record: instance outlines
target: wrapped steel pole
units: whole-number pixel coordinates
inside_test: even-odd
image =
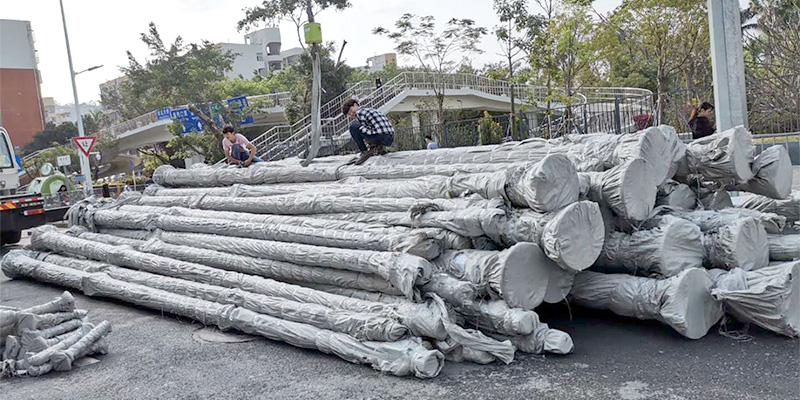
[[[321,328],[349,334],[359,339],[368,340],[389,341],[398,340],[407,332],[407,328],[394,319],[376,315],[355,313],[350,311],[333,309],[315,304],[302,303],[286,299],[247,292],[243,290],[199,283],[119,267],[86,260],[74,260],[66,261],[57,255],[41,254],[44,261],[67,267],[78,264],[95,272],[102,272],[114,279],[137,284],[182,295],[225,304],[231,304],[264,314],[291,321],[307,323]]]
[[[782,200],[776,200],[764,196],[752,194],[743,196],[743,200],[737,207],[746,209],[750,209],[762,212],[770,213],[774,213],[784,217],[788,223],[794,223],[800,221],[800,191],[793,191],[789,198]]]
[[[68,371],[72,369],[72,363],[77,359],[91,353],[95,349],[91,346],[104,338],[111,330],[111,324],[107,321],[103,321],[84,336],[77,342],[65,350],[56,351],[50,358],[50,362],[53,366],[53,369],[57,371]]]
[[[511,306],[526,309],[532,309],[539,305],[543,300],[549,284],[549,279],[551,272],[557,274],[559,269],[534,243],[518,243],[510,248],[502,251],[461,250],[457,251],[447,251],[434,261],[435,266],[440,270],[446,271],[457,278],[471,282],[486,292],[492,297],[502,299]]]
[[[172,232],[160,232],[159,239],[164,242],[175,245],[188,246],[204,250],[211,250],[248,257],[261,258],[312,267],[334,268],[381,277],[389,282],[409,298],[413,297],[413,286],[415,282],[423,283],[429,279],[433,269],[430,263],[419,257],[401,253],[378,252],[363,250],[350,250],[334,248],[323,248],[315,246],[250,239],[221,240],[215,235]],[[154,243],[146,248],[155,251],[160,251]],[[169,255],[178,255],[174,251]],[[199,256],[193,256],[197,262]]]
[[[594,268],[599,271],[610,273],[618,272],[643,275],[656,274],[668,277],[676,275],[682,271],[691,268],[701,267],[703,262],[704,250],[702,243],[703,236],[699,227],[695,224],[686,220],[670,216],[664,216],[656,228],[648,230],[640,230],[630,234],[619,232],[614,232],[605,240],[603,251],[595,263]]]
[[[666,181],[658,187],[655,206],[667,206],[680,209],[688,210],[692,210],[696,208],[698,200],[696,195],[688,185],[671,180]]]
[[[644,221],[652,210],[656,200],[657,184],[653,179],[650,165],[645,159],[634,159],[618,165],[604,172],[583,172],[579,174],[582,196],[596,202],[608,206],[624,219]]]
[[[786,147],[780,145],[776,145],[766,149],[756,157],[752,165],[752,169],[754,176],[744,184],[734,185],[726,189],[730,190],[737,190],[750,192],[776,199],[785,199],[790,195],[792,187],[792,164]]]
[[[537,213],[530,210],[515,210],[508,217],[503,210],[474,208],[449,212],[428,211],[413,215],[405,213],[343,214],[319,214],[319,218],[342,220],[369,223],[381,223],[389,225],[429,227],[447,229],[467,237],[476,237],[487,236],[506,248],[520,242],[530,242],[538,244],[549,258],[565,269],[578,271],[588,268],[594,262],[601,251],[604,233],[603,221],[598,204],[590,201],[581,201],[569,205],[559,210],[546,213]]]
[[[327,268],[312,267],[260,258],[230,254],[208,249],[201,251],[193,247],[169,244],[157,239],[145,241],[115,237],[110,235],[82,232],[75,235],[80,238],[115,245],[128,245],[144,252],[184,261],[200,264],[212,267],[265,277],[287,282],[324,284],[356,289],[380,292],[392,295],[403,295],[403,293],[384,279],[374,275]]]
[[[370,166],[425,165],[429,166],[438,165],[470,163],[509,163],[538,161],[550,154],[567,154],[577,164],[592,160],[597,162],[606,169],[636,158],[642,158],[654,164],[653,177],[657,184],[666,179],[671,159],[663,157],[677,139],[673,128],[661,126],[646,129],[635,133],[622,135],[601,134],[571,135],[567,138],[554,140],[530,139],[520,142],[511,142],[499,145],[474,147],[440,149],[435,152],[397,152],[370,159],[365,164]]]
[[[744,127],[739,126],[734,128],[696,140],[688,144],[686,150],[686,156],[676,172],[677,180],[687,182],[692,180],[691,175],[698,175],[702,180],[718,182],[724,184],[730,184],[745,183],[753,177],[753,173],[750,167],[755,152],[752,143],[752,136]]]
[[[576,276],[570,296],[570,300],[579,305],[590,308],[610,310],[616,314],[645,320],[652,319],[665,323],[687,338],[698,339],[704,336],[711,327],[723,316],[722,304],[711,297],[710,289],[712,283],[704,269],[692,268],[683,271],[675,276],[661,280],[620,274],[605,274],[586,271],[580,273]]]
[[[451,176],[456,174],[471,173],[492,172],[506,169],[508,165],[486,164],[464,164],[456,165],[452,164],[447,165],[429,166],[400,165],[391,167],[381,166],[329,166],[313,167],[254,165],[254,168],[218,168],[212,167],[185,169],[176,169],[169,165],[163,165],[154,170],[153,179],[156,184],[167,187],[217,187],[238,184],[256,185],[269,184],[315,182],[332,182],[351,177],[362,177],[368,179],[405,179],[433,175]]]
[[[312,251],[311,255],[326,254],[328,245],[334,248],[345,247],[353,249],[353,255],[367,250],[355,250],[360,240],[370,241],[374,236],[362,233],[318,230],[279,225],[257,224],[220,220],[150,215],[140,215],[132,213],[123,214],[107,210],[98,210],[94,217],[94,223],[101,226],[107,226],[129,228],[147,228],[153,225],[168,232],[203,233],[262,239],[277,239],[281,243],[287,243],[282,247],[291,250],[296,245],[292,239],[297,238],[299,242],[311,242],[312,247],[305,249]],[[408,295],[412,292],[414,282],[418,281],[424,283],[432,271],[430,263],[412,255],[404,257],[398,255],[393,257],[397,262],[378,265],[371,263],[343,263],[334,261],[322,264],[318,261],[310,266],[323,266],[361,273],[375,274],[390,282],[403,293]],[[418,243],[412,243],[422,236],[416,236],[402,244],[393,243],[385,241],[363,246],[372,250],[406,249],[421,252],[428,257],[433,258],[441,252],[441,247],[434,242],[424,239]],[[242,239],[227,238],[216,242],[229,241],[233,243],[242,243]],[[337,254],[347,253],[348,250],[341,249],[333,252]],[[270,259],[292,262],[285,257]],[[397,237],[383,237],[390,241]],[[266,241],[271,244],[278,242]]]
[[[581,271],[592,265],[600,254],[604,238],[604,227],[599,207],[595,202],[581,201],[568,205],[560,210],[542,214],[527,210],[521,211],[514,211],[501,227],[502,231],[495,241],[508,247],[519,242],[532,242],[538,244],[548,257],[561,267],[568,270]]]
[[[703,245],[705,249],[704,261],[708,265],[720,268],[742,268],[746,270],[761,268],[768,264],[769,256],[765,226],[773,226],[777,229],[780,220],[775,220],[772,216],[760,214],[756,215],[740,209],[729,209],[718,211],[695,211],[689,212],[665,208],[654,211],[655,216],[644,223],[647,228],[660,221],[667,212],[671,216],[687,220],[698,225],[703,233]],[[755,218],[760,217],[762,222]]]
[[[800,260],[800,234],[789,234],[785,235],[768,235],[769,254],[770,260],[779,261],[783,261]]]
[[[328,294],[318,291],[257,276],[228,271],[141,252],[125,247],[112,246],[72,237],[57,232],[50,226],[36,228],[32,241],[33,247],[70,254],[79,254],[88,258],[152,273],[230,288],[236,288],[268,296],[279,297],[303,303],[318,304],[329,308],[349,310],[361,313],[376,313],[389,316],[398,315],[402,323],[409,327],[415,334],[442,339],[446,335],[441,324],[441,320],[423,304],[399,310],[389,305]],[[205,240],[210,243],[219,242],[218,236],[197,234],[171,234],[182,243],[188,238],[198,246],[205,246],[201,242]],[[67,282],[84,272],[71,270],[66,273]],[[306,257],[314,258],[317,252],[299,254],[299,258]],[[53,283],[64,285],[64,277],[60,276]],[[62,267],[55,266],[47,270],[63,270]],[[261,246],[262,250],[269,249]],[[345,262],[340,259],[336,262]]]
[[[115,208],[121,211],[145,214],[155,214],[202,218],[209,218],[245,222],[284,224],[309,228],[327,229],[364,232],[377,235],[388,235],[413,234],[413,228],[390,226],[382,224],[370,224],[331,220],[318,219],[313,216],[292,216],[221,211],[201,210],[178,207],[140,206],[123,204]],[[470,248],[471,244],[469,239],[453,232],[442,229],[430,230],[430,237],[443,237],[444,246],[448,249],[457,249]]]
[[[330,196],[372,198],[412,198],[421,199],[452,198],[472,194],[477,194],[487,199],[501,196],[518,207],[531,208],[538,211],[548,211],[559,208],[578,200],[578,183],[574,165],[566,155],[554,154],[545,157],[537,163],[507,165],[507,169],[486,173],[443,175],[431,175],[408,180],[391,180],[391,185],[384,181],[366,181],[355,184],[347,182],[339,184],[302,184],[290,186],[282,185],[276,189],[275,185],[259,186],[249,186],[239,185],[228,188],[188,189],[153,189],[148,192],[160,196],[195,195],[244,197],[263,196],[272,196],[290,193],[300,196]]]
[[[140,285],[122,282],[100,274],[94,274],[83,280],[85,294],[92,296],[102,296],[111,297],[138,305],[169,312],[219,326],[223,329],[232,328],[251,334],[258,334],[269,339],[286,342],[294,346],[316,349],[325,353],[334,354],[350,362],[368,364],[379,370],[401,376],[412,374],[421,378],[435,377],[442,368],[443,356],[438,351],[425,349],[418,338],[413,338],[390,343],[381,342],[359,341],[348,335],[317,328],[311,325],[278,319],[242,308],[174,294]]]
[[[746,288],[726,288],[718,287],[712,291],[712,295],[723,302],[727,311],[742,321],[752,322],[764,328],[783,335],[794,337],[800,336],[800,261],[794,261],[774,266],[766,267],[758,270],[745,272]]]
[[[207,210],[243,212],[262,214],[289,215],[307,215],[331,213],[370,212],[394,212],[398,211],[407,212],[413,208],[426,207],[441,210],[455,210],[470,207],[485,207],[490,204],[488,200],[479,198],[437,199],[418,199],[412,198],[392,199],[302,195],[285,195],[265,197],[219,197],[202,195],[191,197],[165,196],[142,196],[137,193],[132,193],[120,197],[120,201],[129,204],[169,207],[179,206]]]

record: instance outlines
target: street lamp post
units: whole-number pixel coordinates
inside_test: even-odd
[[[60,4],[67,52],[74,98],[74,104],[78,129],[78,136],[83,136],[85,134],[81,115],[76,83],[75,76],[81,73],[97,69],[103,66],[102,65],[92,67],[82,71],[75,73],[73,67],[67,29],[63,4],[63,0],[59,0]],[[84,190],[88,196],[92,194],[92,181],[91,170],[88,157],[83,152],[79,152],[79,155],[81,167],[81,172],[84,177]]]

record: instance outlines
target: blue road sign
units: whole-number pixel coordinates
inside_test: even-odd
[[[246,96],[238,97],[227,99],[227,103],[230,109],[235,112],[241,114],[244,108],[248,106],[248,102]],[[240,125],[246,125],[254,123],[254,119],[251,115],[247,115],[241,120]]]
[[[158,121],[171,118],[171,109],[170,107],[166,107],[164,108],[156,111],[156,118]]]

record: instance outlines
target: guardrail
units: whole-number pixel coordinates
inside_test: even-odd
[[[157,110],[155,110],[139,116],[110,126],[99,130],[96,135],[112,135],[117,136],[123,133],[157,122]],[[276,93],[248,96],[245,98],[249,101],[264,100],[273,99],[273,107],[284,107],[291,102],[291,92],[280,92]],[[178,109],[187,107],[187,105],[182,105],[174,108]]]
[[[400,74],[384,84],[381,88],[372,88],[371,82],[360,82],[344,93],[322,106],[321,113],[323,119],[328,121],[322,125],[322,138],[327,138],[330,143],[346,141],[346,132],[349,122],[347,118],[341,115],[339,108],[346,98],[355,97],[359,98],[363,107],[380,108],[398,95],[409,89],[428,90],[445,90],[472,89],[493,95],[510,97],[512,89],[516,98],[522,103],[528,101],[543,101],[554,90],[558,93],[561,89],[522,85],[512,85],[506,81],[494,80],[484,76],[469,74],[435,74],[424,72],[408,71]],[[260,150],[259,157],[267,161],[280,159],[301,153],[310,146],[310,114],[290,126],[276,126],[253,140],[253,144]],[[624,107],[631,109],[636,108],[648,113],[652,111],[652,92],[646,89],[613,87],[609,88],[585,88],[588,94],[578,93],[575,101],[577,105],[589,103],[589,98],[622,101]],[[582,115],[589,116],[594,113],[584,110]],[[625,129],[633,125],[632,121]]]

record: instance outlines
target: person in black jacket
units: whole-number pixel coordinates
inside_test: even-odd
[[[714,108],[709,102],[703,102],[700,106],[695,108],[692,112],[688,123],[692,131],[692,136],[694,140],[713,134],[715,129],[709,120]]]

